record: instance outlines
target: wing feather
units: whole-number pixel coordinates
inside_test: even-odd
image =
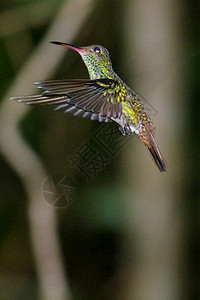
[[[65,113],[71,113],[75,115],[80,115],[84,117],[89,117],[93,120],[97,118],[100,122],[104,121],[106,122],[111,121],[111,118],[117,118],[121,116],[122,107],[121,106],[121,102],[125,100],[125,91],[121,82],[106,78],[93,80],[86,80],[82,79],[78,80],[52,80],[37,82],[36,85],[41,90],[41,94],[32,96],[24,96],[11,98],[17,101],[31,105],[42,104],[56,105],[55,110],[63,109]]]

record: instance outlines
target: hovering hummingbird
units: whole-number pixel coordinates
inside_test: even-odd
[[[53,41],[51,43],[64,46],[78,52],[81,56],[88,70],[90,79],[49,80],[35,83],[41,91],[39,95],[15,97],[11,98],[20,102],[32,105],[41,104],[48,104],[56,106],[55,110],[63,109],[65,113],[71,113],[76,116],[88,117],[92,120],[97,120],[101,122],[109,122],[113,121],[119,124],[119,129],[123,135],[131,135],[135,132],[146,147],[156,165],[161,172],[166,171],[164,162],[155,140],[155,128],[150,118],[146,112],[143,103],[136,93],[125,84],[113,70],[108,50],[102,46],[95,45],[84,47],[77,47],[63,42]]]

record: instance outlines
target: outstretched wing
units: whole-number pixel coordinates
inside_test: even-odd
[[[99,119],[99,121],[107,121],[111,118],[117,118],[121,116],[122,109],[121,106],[121,102],[125,100],[126,95],[126,91],[120,82],[107,78],[92,80],[69,80],[45,81],[37,82],[36,84],[42,91],[41,95],[17,97],[11,98],[20,102],[33,105],[38,104],[48,104],[57,106],[55,110],[63,109],[65,113],[72,113],[75,115],[80,115],[84,117],[89,117],[92,119]]]

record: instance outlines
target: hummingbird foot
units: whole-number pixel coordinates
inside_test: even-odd
[[[132,132],[130,127],[128,123],[127,123],[123,126],[125,127],[121,127],[120,125],[119,129],[122,134],[122,135],[126,136],[128,133],[128,135],[132,135]]]
[[[122,128],[120,125],[119,130],[124,137],[126,134],[126,133],[123,127]]]
[[[124,127],[125,132],[129,135],[132,135],[132,131],[128,123],[126,123]]]

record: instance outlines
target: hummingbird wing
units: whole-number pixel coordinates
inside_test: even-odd
[[[63,109],[65,113],[71,113],[75,115],[80,115],[84,117],[89,117],[92,119],[99,119],[99,121],[110,121],[110,118],[120,118],[122,110],[121,106],[121,102],[125,100],[126,93],[121,83],[112,79],[104,78],[103,79],[91,80],[55,80],[37,82],[36,84],[42,91],[41,95],[17,97],[13,98],[13,99],[23,103],[34,105],[37,104],[48,104],[57,106],[55,110]]]

